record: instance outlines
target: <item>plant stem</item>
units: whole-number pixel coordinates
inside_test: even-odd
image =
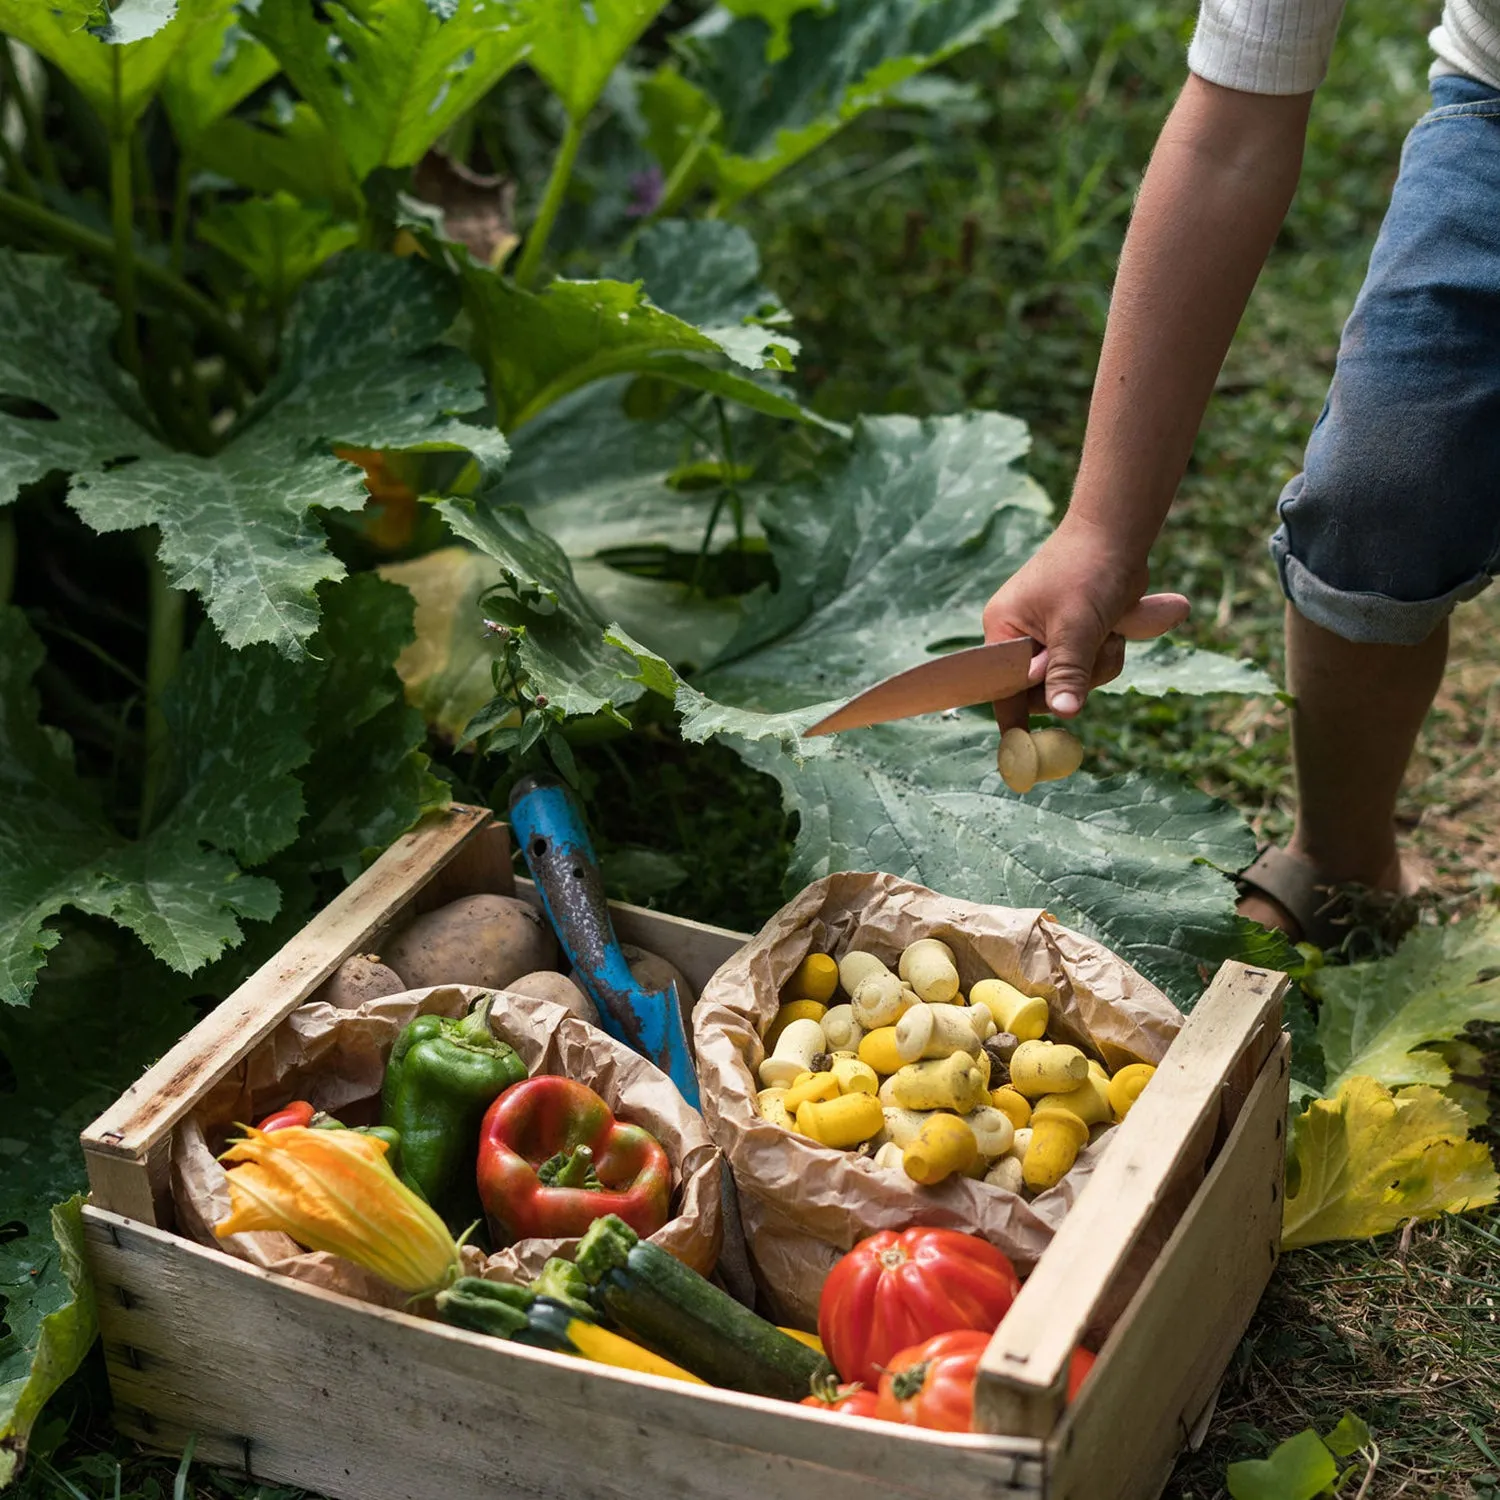
[[[9,605],[16,572],[17,549],[13,508],[8,506],[0,511],[0,606]]]
[[[186,282],[150,260],[142,260],[134,266],[140,282],[180,308],[257,387],[265,383],[266,364],[247,337],[223,317],[211,301]],[[115,252],[112,240],[7,190],[0,188],[0,220],[26,229],[41,238],[102,261],[112,260]]]
[[[116,118],[111,123],[109,148],[111,217],[113,229],[115,293],[120,316],[120,356],[125,367],[139,384],[144,374],[142,365],[136,320],[136,283],[133,235],[132,140],[130,132],[121,130],[118,123],[122,85],[122,61],[119,48],[111,49]]]
[[[675,213],[690,186],[692,173],[705,149],[722,120],[722,113],[715,108],[704,119],[697,132],[679,157],[665,183],[658,203],[648,216],[649,221]]]
[[[140,207],[144,214],[148,234],[153,240],[160,241],[163,237],[161,216],[157,201],[157,195],[151,171],[144,128],[138,127],[132,134],[132,167]]]
[[[179,157],[175,188],[171,226],[169,261],[172,273],[181,278],[184,269],[187,227],[190,210],[190,197],[189,186],[193,168],[188,153],[184,150]]]
[[[152,826],[166,768],[167,726],[161,707],[163,693],[177,672],[183,650],[186,594],[170,586],[156,550],[159,539],[154,531],[143,532],[143,544],[147,552],[150,584],[145,713],[146,724],[144,772],[138,834],[143,837]]]
[[[23,160],[0,128],[0,160],[4,165],[7,180],[13,182],[19,191],[28,197],[35,198],[39,197],[35,182],[25,165]],[[3,104],[6,96],[0,93],[0,111],[3,111]]]
[[[38,168],[44,181],[51,185],[60,185],[60,176],[34,102],[19,75],[7,40],[0,37],[0,76],[16,99],[26,130],[28,142],[35,150]]]
[[[517,286],[528,288],[536,276],[554,223],[563,201],[584,133],[582,120],[570,119],[551,170],[540,207],[525,242],[515,276]]]
[[[724,402],[721,398],[715,396],[713,401],[717,422],[723,463],[728,474],[730,499],[735,522],[736,542],[743,562],[745,513],[743,497],[740,493],[732,431],[730,427]]]

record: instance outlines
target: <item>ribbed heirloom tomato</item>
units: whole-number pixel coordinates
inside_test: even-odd
[[[1005,1254],[976,1236],[942,1228],[917,1228],[900,1232],[882,1231],[860,1242],[837,1263],[824,1284],[819,1307],[819,1335],[840,1379],[874,1388],[891,1356],[942,1333],[962,1329],[991,1334],[1019,1292],[1019,1278]]]
[[[990,1338],[985,1332],[960,1330],[943,1334],[897,1353],[881,1378],[876,1413],[880,1419],[944,1431],[969,1432],[972,1428],[975,1381],[978,1365]]]

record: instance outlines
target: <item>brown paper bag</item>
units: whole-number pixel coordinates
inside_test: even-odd
[[[259,1232],[216,1239],[211,1227],[229,1214],[227,1173],[216,1158],[237,1124],[253,1122],[294,1099],[304,1098],[350,1125],[375,1123],[387,1056],[400,1030],[418,1014],[461,1015],[486,991],[458,985],[403,992],[346,1011],[315,1000],[299,1007],[179,1125],[174,1140],[171,1183],[179,1230],[204,1243],[217,1245],[259,1266],[386,1306],[404,1306],[405,1295],[338,1257],[304,1251],[286,1234]],[[721,1250],[721,1156],[699,1116],[650,1062],[553,1003],[501,990],[492,1009],[491,1026],[517,1051],[531,1073],[567,1075],[595,1089],[620,1116],[649,1130],[665,1148],[674,1168],[673,1217],[651,1240],[707,1276]],[[488,1257],[472,1245],[463,1248],[465,1274],[528,1282],[551,1255],[571,1256],[577,1240],[528,1239]]]
[[[694,1032],[705,1120],[732,1167],[750,1251],[763,1285],[783,1320],[813,1326],[822,1282],[835,1261],[858,1240],[878,1230],[930,1225],[978,1233],[1008,1254],[1023,1274],[1032,1267],[1110,1141],[1106,1131],[1058,1186],[1029,1201],[970,1178],[956,1178],[924,1188],[851,1152],[824,1147],[761,1119],[756,1110],[757,1070],[766,1053],[760,1038],[778,1009],[780,988],[808,953],[867,949],[895,968],[902,947],[919,937],[939,937],[954,950],[964,990],[992,973],[1030,994],[1046,994],[1053,1014],[1048,1036],[1074,1043],[1113,1071],[1131,1061],[1159,1062],[1183,1017],[1157,989],[1100,945],[1061,926],[1044,911],[987,907],[954,900],[888,874],[840,873],[815,882],[775,915],[755,939],[717,971],[694,1010]]]

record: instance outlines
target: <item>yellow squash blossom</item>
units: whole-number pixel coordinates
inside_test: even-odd
[[[417,1297],[447,1286],[461,1272],[458,1246],[435,1211],[398,1179],[385,1158],[386,1142],[355,1131],[290,1127],[264,1132],[247,1126],[245,1138],[233,1142],[221,1159],[234,1165],[228,1176],[231,1214],[213,1227],[219,1238],[245,1231],[278,1230],[311,1249],[341,1256]]]

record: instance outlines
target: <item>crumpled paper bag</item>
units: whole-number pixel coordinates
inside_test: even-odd
[[[179,1230],[267,1269],[385,1306],[405,1306],[406,1295],[339,1257],[304,1250],[286,1234],[266,1232],[245,1233],[218,1240],[211,1227],[229,1214],[228,1171],[215,1159],[238,1124],[254,1122],[293,1099],[304,1098],[350,1125],[376,1123],[386,1059],[399,1031],[418,1014],[463,1015],[486,990],[452,984],[382,997],[346,1011],[315,1000],[299,1007],[180,1123],[174,1137],[171,1183]],[[552,1002],[499,990],[491,1015],[492,1028],[518,1052],[530,1072],[572,1077],[598,1092],[618,1115],[649,1130],[665,1148],[674,1168],[673,1217],[651,1240],[704,1275],[710,1274],[721,1248],[721,1155],[698,1116],[654,1064]],[[464,1273],[507,1281],[530,1281],[552,1254],[571,1258],[577,1239],[527,1239],[487,1257],[475,1246],[463,1246]]]
[[[1045,911],[982,906],[949,898],[888,874],[841,873],[816,881],[779,911],[753,940],[714,974],[693,1014],[704,1118],[732,1168],[750,1252],[763,1287],[783,1320],[813,1326],[823,1282],[837,1258],[870,1233],[925,1224],[980,1234],[1008,1254],[1023,1274],[1034,1264],[1110,1142],[1107,1131],[1060,1183],[1031,1201],[965,1177],[924,1188],[852,1152],[824,1147],[762,1119],[756,1111],[757,1073],[766,1052],[760,1038],[778,1009],[780,988],[808,953],[867,949],[895,968],[902,947],[920,937],[939,937],[954,950],[964,990],[992,973],[1030,994],[1046,994],[1053,1015],[1048,1037],[1074,1043],[1113,1071],[1131,1061],[1159,1062],[1184,1019],[1162,993],[1103,946],[1061,926]]]

